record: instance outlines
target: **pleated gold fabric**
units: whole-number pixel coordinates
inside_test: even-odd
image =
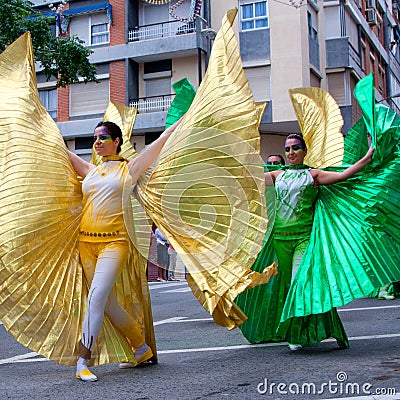
[[[30,34],[26,33],[0,55],[0,116],[0,283],[0,318],[6,328],[20,343],[34,351],[58,363],[72,365],[76,363],[82,323],[86,307],[88,286],[82,273],[77,246],[81,208],[81,186],[72,167],[61,135],[56,125],[40,102],[37,90]],[[144,286],[137,285],[138,280],[143,282],[143,272],[140,268],[130,269],[126,268],[117,284],[117,296],[124,307],[134,315],[142,316],[146,328],[150,326],[148,321],[151,310],[145,300],[149,297]],[[122,361],[134,361],[134,351],[128,342],[107,319],[92,352],[93,364],[99,364]],[[136,252],[132,252],[130,258],[135,266],[143,265]],[[146,339],[155,347],[152,328],[146,331]]]
[[[301,88],[293,89],[289,91],[291,99],[299,124],[302,133],[308,148],[308,152],[304,160],[305,164],[309,165],[315,168],[323,168],[331,166],[341,165],[343,159],[344,149],[344,142],[341,130],[343,125],[343,119],[339,107],[331,95],[322,89],[321,88]]]
[[[137,194],[146,211],[177,251],[187,268],[190,275],[188,281],[195,295],[206,310],[210,312],[216,323],[231,329],[243,323],[246,317],[234,303],[235,296],[249,288],[267,282],[276,272],[274,265],[261,272],[254,272],[250,269],[261,247],[262,240],[267,229],[264,177],[262,161],[259,155],[259,139],[258,127],[262,107],[255,104],[249,84],[241,65],[238,45],[232,29],[232,23],[237,13],[236,9],[228,12],[216,37],[206,74],[190,107],[181,123],[163,148],[158,163],[149,179],[139,179]]]

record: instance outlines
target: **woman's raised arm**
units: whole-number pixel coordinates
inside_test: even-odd
[[[341,172],[327,171],[320,170],[316,169],[312,169],[310,172],[314,179],[315,186],[320,185],[328,185],[343,181],[351,177],[356,173],[361,170],[364,166],[371,162],[374,149],[372,146],[367,152],[364,157],[348,168]]]
[[[95,165],[92,164],[84,160],[69,150],[67,150],[71,163],[76,173],[83,178],[85,178],[88,173],[91,169],[95,168]]]
[[[135,158],[128,162],[128,168],[132,177],[133,184],[136,184],[137,180],[142,173],[146,171],[157,157],[165,143],[169,137],[180,123],[183,117],[181,117],[177,122],[172,125],[163,132],[158,139],[153,142]]]

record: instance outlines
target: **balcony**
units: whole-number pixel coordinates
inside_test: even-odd
[[[197,17],[195,21],[188,23],[183,23],[179,21],[170,21],[162,23],[134,27],[128,29],[128,43],[118,45],[93,48],[94,53],[89,58],[91,63],[97,64],[120,60],[128,58],[138,63],[150,62],[170,58],[170,59],[184,57],[197,56],[199,50],[208,53],[210,47],[209,40],[204,32],[209,30],[206,22],[202,17]]]
[[[133,28],[128,29],[128,41],[130,42],[173,37],[177,35],[181,35],[185,34],[196,33],[196,25],[194,21],[187,23],[183,23],[179,21],[170,21],[162,23],[140,26]]]
[[[169,108],[175,96],[174,94],[169,94],[167,95],[153,96],[136,99],[129,100],[129,106],[136,107],[138,110],[138,114],[150,113],[164,111],[168,111]]]

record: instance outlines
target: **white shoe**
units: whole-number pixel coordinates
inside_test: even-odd
[[[387,293],[389,292],[385,291],[380,291],[378,295],[378,299],[390,300],[394,300],[395,298],[396,297]]]
[[[288,346],[290,350],[291,351],[295,352],[296,351],[302,350],[302,348],[303,348],[301,344],[296,344],[288,343]]]
[[[130,362],[125,362],[123,363],[119,363],[119,368],[122,369],[134,368],[136,365]]]

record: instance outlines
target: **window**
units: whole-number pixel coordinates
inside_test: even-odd
[[[96,46],[106,44],[108,44],[110,40],[110,36],[109,29],[110,25],[108,17],[106,13],[93,13],[95,14],[83,15],[78,15],[71,18],[70,27],[70,32],[71,36],[76,35],[85,42],[86,46]]]
[[[267,1],[260,1],[258,2],[253,2],[241,4],[240,8],[241,12],[241,31],[250,30],[264,28],[268,28]]]
[[[70,85],[70,116],[73,117],[98,114],[103,114],[109,102],[109,79],[98,76],[100,80],[99,83],[92,82],[84,83],[79,83]]]
[[[104,44],[109,43],[109,32],[108,23],[102,23],[100,24],[92,25],[91,28],[91,44],[93,45]]]
[[[49,90],[39,90],[39,96],[42,103],[48,112],[51,117],[55,120],[57,119],[57,112],[58,104],[57,89],[51,89]]]
[[[308,22],[308,27],[309,37],[316,41],[318,41],[318,32],[316,28],[317,24],[317,21],[318,17],[316,12],[314,11],[308,10],[307,16]]]
[[[171,92],[172,60],[170,59],[163,60],[154,62],[144,63],[143,75],[144,85],[144,93],[146,97],[152,97],[156,96],[169,95]]]

